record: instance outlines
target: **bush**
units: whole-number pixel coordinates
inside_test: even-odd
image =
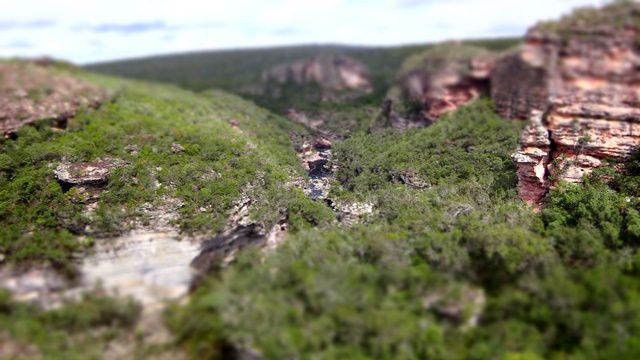
[[[141,307],[130,299],[118,299],[106,297],[102,294],[88,294],[76,302],[69,302],[54,310],[44,311],[38,307],[12,301],[8,292],[0,290],[0,323],[2,324],[3,340],[8,339],[15,342],[35,345],[40,356],[33,356],[39,358],[43,356],[48,359],[91,359],[100,357],[103,350],[116,334],[122,334],[132,331],[138,320]]]

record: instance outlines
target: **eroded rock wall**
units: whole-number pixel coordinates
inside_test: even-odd
[[[262,79],[264,83],[268,84],[272,83],[279,84],[293,83],[298,85],[313,84],[318,85],[322,90],[330,92],[349,91],[368,92],[372,90],[372,86],[370,82],[367,67],[362,63],[349,57],[343,56],[334,56],[320,55],[315,57],[273,67],[262,74]]]
[[[410,105],[410,113],[402,114],[391,125],[395,127],[404,128],[418,127],[430,125],[444,115],[478,98],[484,93],[488,92],[490,75],[495,61],[494,55],[485,49],[455,43],[439,45],[424,52],[413,56],[406,60],[397,76],[396,85],[390,92],[388,96],[391,100]]]
[[[640,52],[638,46],[638,30],[631,26],[599,26],[564,29],[561,33],[536,26],[527,33],[525,44],[519,51],[500,60],[492,75],[492,94],[499,113],[506,118],[530,118],[530,123],[522,134],[518,151],[513,157],[518,167],[519,193],[523,200],[538,206],[550,188],[559,181],[579,182],[607,159],[622,163],[640,144]]]

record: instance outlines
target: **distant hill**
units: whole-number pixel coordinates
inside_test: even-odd
[[[352,57],[364,63],[369,69],[375,87],[386,86],[406,57],[427,48],[432,44],[419,44],[393,47],[372,47],[325,45],[310,45],[249,49],[198,52],[170,55],[163,55],[94,64],[85,67],[90,70],[111,75],[172,83],[189,89],[198,91],[213,88],[217,88],[237,92],[244,85],[259,81],[262,72],[272,66],[320,55],[342,55]],[[505,39],[483,40],[468,41],[472,44],[498,51],[516,45],[520,39]]]

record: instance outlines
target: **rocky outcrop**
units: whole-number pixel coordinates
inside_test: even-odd
[[[549,74],[544,66],[536,66],[526,61],[523,61],[521,53],[515,53],[504,56],[497,61],[490,77],[491,89],[491,96],[495,103],[497,112],[506,118],[513,119],[527,119],[533,110],[541,110],[545,109],[548,102],[549,92],[547,87]]]
[[[103,191],[109,176],[114,169],[120,168],[126,166],[128,162],[118,159],[106,158],[91,162],[80,162],[76,163],[64,162],[60,163],[54,171],[55,177],[66,191],[74,187],[76,191],[73,200],[80,203],[93,203],[98,200],[100,193]]]
[[[352,226],[365,220],[368,215],[374,213],[374,204],[369,202],[340,201],[337,202],[329,201],[331,208],[335,211],[338,222],[344,226]]]
[[[397,84],[389,93],[389,100],[398,103],[404,103],[409,110],[406,114],[385,115],[390,118],[391,126],[398,128],[409,128],[429,125],[445,114],[480,97],[481,94],[488,92],[489,79],[495,58],[489,51],[471,46],[456,44],[443,44],[411,57],[404,63],[397,77]],[[385,113],[390,114],[393,109],[387,109]]]
[[[411,188],[417,189],[421,189],[429,187],[430,185],[429,183],[422,179],[418,172],[413,169],[407,169],[402,171],[392,172],[391,175],[391,179],[404,184]]]
[[[319,55],[312,58],[298,61],[291,63],[279,65],[265,71],[262,75],[262,81],[267,85],[282,85],[286,84],[305,85],[311,84],[319,86],[327,95],[339,92],[353,92],[364,93],[372,91],[372,86],[370,82],[367,67],[362,63],[349,57],[343,56],[337,56]]]
[[[54,127],[65,128],[69,118],[73,117],[81,107],[97,107],[107,98],[106,94],[92,85],[71,77],[58,74],[51,69],[52,63],[35,62],[0,62],[0,131],[6,137],[15,136],[16,131],[22,126],[43,120],[48,120]]]
[[[589,18],[578,21],[574,17],[583,14],[579,12],[554,24],[540,24],[529,31],[523,46],[518,52],[500,60],[492,73],[492,94],[500,115],[511,118],[530,118],[531,122],[522,135],[518,152],[513,157],[518,167],[519,193],[521,198],[531,204],[540,204],[550,187],[559,181],[580,182],[582,177],[603,164],[605,158],[622,163],[640,144],[640,51],[638,42],[639,30],[633,21],[617,18],[615,23],[607,16],[607,12],[619,11],[621,6],[628,7],[626,14],[640,13],[640,4],[613,4],[592,15],[598,18],[587,24]]]
[[[549,158],[551,143],[549,137],[548,130],[542,123],[542,112],[533,110],[531,120],[520,136],[520,149],[513,155],[513,159],[518,165],[517,171],[518,181],[518,193],[520,198],[525,201],[532,204],[537,204],[547,193],[549,186],[547,167],[549,163]]]
[[[60,163],[54,172],[57,179],[61,182],[71,185],[96,185],[106,183],[108,177],[112,170],[126,165],[126,162],[118,159],[106,158],[91,162],[70,163],[66,162]]]
[[[190,265],[195,271],[195,276],[191,283],[191,288],[196,288],[201,282],[205,280],[210,271],[224,268],[234,260],[238,252],[249,247],[254,247],[269,250],[278,247],[284,240],[289,228],[286,211],[282,209],[277,209],[279,220],[268,229],[264,224],[252,220],[249,213],[253,201],[248,197],[244,196],[234,207],[226,227],[212,238],[203,241],[198,255],[193,258]]]

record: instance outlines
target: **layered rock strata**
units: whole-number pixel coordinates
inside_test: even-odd
[[[617,163],[622,162],[638,149],[640,142],[640,53],[638,46],[638,29],[632,26],[599,25],[588,27],[576,27],[560,31],[537,25],[527,33],[525,44],[518,52],[500,60],[492,74],[492,94],[499,113],[506,118],[530,118],[530,123],[522,134],[518,152],[513,156],[518,168],[519,196],[530,204],[540,204],[550,188],[559,181],[579,182],[607,159]]]

